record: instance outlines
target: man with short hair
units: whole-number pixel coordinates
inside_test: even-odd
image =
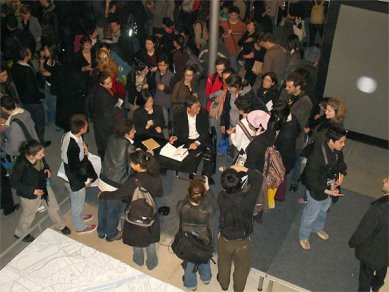
[[[359,224],[356,230],[353,234],[348,243],[350,248],[355,248],[355,255],[360,262],[359,281],[359,286],[358,291],[370,291],[370,287],[374,291],[378,291],[384,284],[384,280],[387,274],[388,260],[388,208],[389,186],[389,177],[385,177],[383,181],[382,191],[385,195],[372,202],[370,207],[365,214]]]
[[[253,231],[253,222],[252,217],[257,198],[260,191],[263,179],[259,172],[239,165],[234,165],[222,173],[221,178],[221,184],[223,189],[219,194],[217,199],[220,212],[219,225],[220,235],[218,241],[218,273],[217,278],[223,291],[227,291],[229,287],[232,262],[234,263],[233,282],[233,291],[244,291],[251,264],[251,251],[250,236]]]
[[[240,11],[238,7],[234,6],[231,6],[228,11],[229,19],[220,23],[225,33],[223,37],[225,44],[231,55],[236,57],[240,49],[240,45],[239,47],[238,42],[246,30],[246,26],[239,18]]]
[[[115,113],[121,110],[117,106],[117,100],[114,96],[112,89],[113,83],[112,79],[107,72],[102,72],[98,74],[97,80],[98,84],[94,87],[91,93],[91,114],[94,128],[95,138],[99,156],[104,159],[105,150],[109,136],[113,134],[115,125]]]
[[[171,86],[171,82],[174,75],[169,69],[169,57],[165,54],[161,54],[157,60],[157,65],[158,69],[155,75],[155,104],[162,106],[164,113],[165,122],[170,121],[169,117],[168,112],[171,108],[171,94],[172,90]]]
[[[179,143],[179,145],[187,143],[189,151],[200,151],[208,155],[210,159],[204,160],[203,174],[209,177],[210,184],[214,183],[211,177],[213,173],[213,152],[214,150],[211,142],[209,128],[209,120],[207,111],[202,107],[198,97],[193,95],[185,101],[186,109],[181,111],[176,114],[173,120],[173,127],[174,135],[170,137],[169,142],[173,144],[175,142]]]
[[[112,35],[112,51],[116,53],[122,59],[127,62],[132,62],[132,58],[135,53],[139,48],[139,44],[137,39],[135,35],[129,36],[127,30],[126,32],[122,31],[119,15],[115,14],[110,14],[108,18],[109,27],[110,27]]]
[[[279,45],[275,43],[274,35],[271,33],[266,33],[262,38],[261,42],[264,46],[266,50],[262,70],[263,73],[274,72],[277,76],[279,84],[281,84],[281,82],[284,78],[286,61],[286,56],[284,48]]]
[[[5,113],[8,117],[4,124],[6,128],[4,132],[5,137],[4,141],[4,151],[10,156],[17,156],[19,153],[19,149],[22,143],[28,140],[23,131],[21,127],[15,119],[19,120],[25,127],[32,139],[38,140],[38,136],[35,130],[35,125],[33,121],[29,112],[22,108],[16,106],[15,100],[9,96],[3,96],[1,100],[1,111]]]
[[[23,142],[27,141],[28,139],[25,135],[21,126],[13,119],[18,119],[26,128],[32,139],[38,139],[38,137],[35,130],[34,123],[29,112],[21,108],[17,107],[15,101],[11,96],[6,95],[1,97],[1,112],[4,113],[7,119],[0,118],[1,122],[0,131],[2,134],[0,145],[6,154],[5,157],[1,157],[2,162],[1,165],[1,205],[3,208],[4,215],[9,215],[19,208],[20,204],[14,204],[9,178],[9,175],[3,163],[6,161],[11,162],[13,158],[19,154],[19,149]]]
[[[6,216],[12,213],[20,207],[20,205],[14,203],[10,182],[10,169],[12,160],[10,155],[4,150],[5,143],[9,144],[13,139],[14,141],[12,134],[10,134],[10,122],[2,117],[0,117],[0,150],[1,148],[0,157],[1,161],[0,165],[1,169],[1,209],[3,209],[3,214]],[[15,113],[13,114],[11,113],[15,111],[16,107],[14,100],[10,96],[6,95],[1,97],[1,112],[5,114],[4,117],[7,118],[10,116],[19,115]],[[3,134],[6,130],[11,141],[6,138],[8,137]],[[13,129],[19,127],[13,123],[12,125]],[[15,135],[16,139],[22,135]],[[2,74],[0,73],[0,79]],[[31,121],[32,125],[34,123]]]
[[[302,178],[302,182],[306,187],[307,203],[303,211],[298,235],[300,244],[303,249],[308,250],[311,248],[309,240],[311,233],[314,233],[323,240],[329,240],[329,235],[324,230],[325,223],[327,214],[332,201],[331,197],[336,197],[343,196],[340,192],[340,186],[343,184],[346,173],[347,167],[343,159],[343,149],[345,145],[346,137],[346,131],[342,125],[338,124],[333,124],[327,130],[324,141],[316,140],[314,148],[308,159]]]
[[[85,222],[93,219],[93,214],[87,214],[83,215],[84,205],[85,201],[86,189],[97,177],[91,177],[95,175],[87,172],[84,166],[87,162],[88,158],[88,147],[82,136],[88,132],[88,123],[85,115],[81,114],[77,114],[71,117],[70,126],[71,130],[64,135],[61,148],[61,158],[64,164],[65,173],[68,179],[65,185],[70,195],[71,210],[73,222],[75,226],[77,234],[83,234],[92,232],[96,230],[96,224],[86,225]]]
[[[286,82],[286,90],[287,94],[285,97],[281,97],[281,99],[287,98],[291,113],[295,116],[299,124],[301,129],[306,128],[308,123],[309,117],[311,113],[313,105],[311,100],[309,96],[304,92],[305,86],[305,80],[303,76],[296,72],[293,72],[287,75]],[[300,177],[302,158],[300,154],[303,148],[305,134],[302,130],[299,136],[296,141],[296,161],[295,166],[292,172],[291,179],[290,192],[296,192],[298,189],[298,182]]]
[[[40,142],[44,144],[44,146],[48,146],[50,144],[44,142],[45,120],[44,110],[43,108],[42,101],[45,97],[44,93],[39,89],[38,84],[36,73],[30,63],[32,56],[31,50],[28,48],[22,48],[19,53],[19,60],[12,68],[12,72],[15,84],[20,97],[20,101],[23,103],[23,108],[29,111],[31,115],[31,117],[35,124],[35,128]]]

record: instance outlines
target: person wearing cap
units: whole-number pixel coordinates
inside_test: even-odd
[[[257,135],[250,143],[246,148],[247,158],[245,165],[246,167],[258,170],[263,173],[263,171],[265,160],[265,152],[268,147],[274,145],[274,134],[272,130],[267,128],[270,120],[270,115],[264,111],[260,110],[255,110],[250,112],[247,116],[248,125],[251,130],[256,131]]]
[[[223,189],[219,194],[217,200],[220,212],[219,223],[220,234],[218,240],[218,273],[217,278],[222,290],[227,291],[229,287],[232,262],[234,264],[233,281],[233,291],[244,291],[251,264],[251,251],[250,236],[253,231],[253,222],[252,217],[255,204],[262,184],[263,178],[260,173],[253,169],[238,165],[233,165],[222,173],[221,178],[221,184]]]

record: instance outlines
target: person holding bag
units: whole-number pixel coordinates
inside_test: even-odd
[[[104,191],[99,194],[99,199],[110,200],[116,200],[121,199],[129,202],[130,207],[135,190],[140,186],[147,189],[153,198],[163,196],[163,191],[162,180],[159,174],[159,166],[157,161],[151,154],[142,150],[138,150],[130,154],[130,165],[135,174],[131,176],[115,191],[110,192]],[[144,250],[147,254],[146,265],[149,270],[153,270],[158,264],[158,258],[156,252],[155,245],[160,239],[160,227],[158,215],[155,214],[154,220],[151,226],[145,227],[130,223],[128,220],[125,221],[123,229],[123,243],[133,247],[133,261],[140,266],[144,266]]]
[[[205,176],[205,183],[200,179],[195,179],[191,181],[188,190],[188,194],[186,198],[178,202],[177,206],[177,210],[180,220],[180,230],[193,235],[204,242],[207,246],[213,246],[212,239],[212,234],[210,222],[213,213],[213,209],[210,199],[206,194],[209,190],[208,180]],[[183,263],[184,273],[183,280],[185,288],[192,290],[196,290],[197,284],[196,271],[198,271],[202,282],[207,285],[210,281],[212,277],[209,259],[206,263],[196,264],[184,259]]]

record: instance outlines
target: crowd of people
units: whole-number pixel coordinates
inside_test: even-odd
[[[52,172],[44,158],[44,148],[51,144],[45,137],[45,128],[53,124],[64,133],[60,151],[65,173],[68,180],[65,184],[70,196],[72,219],[77,234],[96,232],[98,237],[107,241],[120,240],[133,248],[133,262],[152,270],[159,264],[155,244],[161,239],[158,215],[147,228],[128,221],[121,222],[122,213],[131,203],[135,190],[143,186],[153,198],[163,196],[162,178],[157,156],[153,151],[141,150],[136,137],[159,139],[175,145],[186,144],[189,152],[195,152],[204,159],[202,173],[206,180],[195,179],[190,182],[187,197],[176,205],[181,228],[212,247],[217,241],[218,263],[218,280],[223,290],[229,290],[231,266],[234,262],[233,291],[243,291],[250,268],[250,235],[255,221],[261,222],[262,209],[275,208],[275,200],[283,201],[287,192],[297,192],[300,182],[306,187],[305,196],[298,201],[304,205],[298,237],[301,247],[308,251],[311,247],[309,239],[312,232],[325,241],[330,237],[324,229],[327,212],[342,194],[340,189],[347,171],[342,152],[348,134],[343,125],[347,108],[340,98],[322,98],[316,94],[314,83],[320,56],[320,46],[326,10],[326,1],[221,1],[217,57],[216,64],[208,64],[209,26],[209,2],[197,0],[133,1],[26,1],[3,1],[1,10],[2,26],[0,83],[1,87],[1,204],[5,216],[11,214],[21,206],[22,210],[14,236],[28,243],[35,239],[27,233],[41,204],[45,206],[55,227],[67,236],[72,231],[64,224],[51,184]],[[269,169],[269,162],[265,154],[272,145],[276,147],[282,159],[286,175],[278,188],[264,191],[263,182]],[[184,259],[184,287],[195,290],[197,285],[196,270],[205,284],[211,282],[210,262],[198,265]],[[98,224],[85,224],[94,217],[84,213],[85,191],[99,176]],[[221,190],[215,207],[208,201],[218,158],[226,152],[222,145],[230,144],[225,160],[227,165],[221,167]],[[98,154],[102,162],[101,172],[97,174],[90,160],[89,149],[83,138],[88,132],[89,123],[93,125]],[[215,241],[210,228],[210,217],[219,209],[219,238]],[[305,19],[310,20],[307,40],[295,29]],[[376,288],[383,283],[385,261],[380,264]],[[261,207],[257,197],[261,192],[268,206]],[[20,205],[13,201],[12,187],[20,197]],[[373,273],[364,265],[364,278]],[[358,244],[356,234],[350,242],[350,247]],[[215,72],[207,77],[209,66]],[[199,85],[205,83],[205,96]]]

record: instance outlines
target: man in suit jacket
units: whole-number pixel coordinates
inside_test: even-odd
[[[173,125],[174,135],[170,137],[169,141],[172,145],[175,142],[188,145],[188,149],[192,151],[200,151],[206,155],[206,159],[204,161],[204,165],[202,173],[210,178],[210,182],[212,182],[211,176],[212,174],[214,160],[212,154],[214,150],[211,141],[209,129],[209,120],[208,113],[204,108],[203,109],[197,96],[190,96],[185,102],[186,110],[178,112],[175,116]]]
[[[351,248],[355,248],[355,255],[360,262],[359,285],[358,291],[370,291],[370,287],[374,291],[378,291],[384,284],[384,280],[387,274],[388,260],[388,205],[389,183],[389,177],[386,177],[383,182],[382,192],[386,194],[378,199],[372,202],[370,207],[363,217],[356,230],[350,239],[348,243]]]

